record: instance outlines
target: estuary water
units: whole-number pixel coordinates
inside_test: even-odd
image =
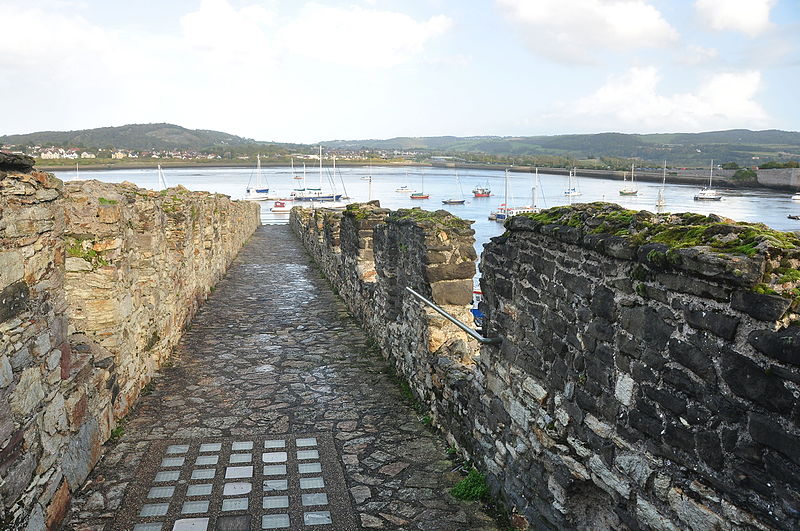
[[[323,168],[322,189],[328,193],[334,185],[338,193],[346,192],[352,202],[379,199],[382,206],[392,209],[418,207],[428,210],[445,209],[463,218],[475,220],[476,246],[479,255],[485,242],[504,231],[502,224],[487,219],[489,213],[505,202],[504,172],[495,170],[458,170],[458,178],[452,168],[382,166],[378,167],[337,167],[335,180],[329,167]],[[776,191],[720,189],[724,198],[718,202],[698,202],[693,200],[698,186],[666,183],[666,212],[695,212],[705,214],[713,213],[740,221],[761,222],[780,230],[800,230],[800,221],[788,219],[787,214],[800,215],[800,202],[791,201],[790,194]],[[255,170],[246,168],[185,168],[163,170],[169,186],[182,185],[188,189],[226,194],[235,199],[243,198],[249,181],[255,182]],[[613,179],[577,179],[577,187],[583,195],[573,198],[571,202],[609,201],[630,209],[656,211],[655,203],[660,185],[655,183],[638,183],[639,194],[635,196],[619,196],[622,183]],[[157,171],[150,169],[81,171],[80,179],[95,179],[108,182],[130,181],[139,186],[152,189],[157,187]],[[537,205],[542,208],[568,204],[571,200],[563,195],[568,183],[567,177],[540,173],[537,185]],[[294,178],[289,167],[271,167],[262,169],[262,175],[269,187],[283,197],[288,197],[291,189],[303,187],[303,180]],[[530,205],[533,174],[509,172],[509,206]],[[262,202],[262,223],[287,223],[289,215],[268,212],[273,202]],[[308,168],[305,181],[308,187],[318,187],[320,183],[319,168]],[[429,200],[411,200],[408,193],[396,192],[403,185],[412,190],[423,191],[431,196]],[[473,198],[471,191],[478,186],[489,186],[493,196],[486,198]],[[76,178],[76,171],[54,171],[62,181]],[[463,197],[467,202],[463,205],[443,205],[442,200]],[[303,171],[296,166],[294,176],[302,177]]]

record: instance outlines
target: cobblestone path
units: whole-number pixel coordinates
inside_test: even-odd
[[[177,351],[173,367],[166,368],[126,422],[123,435],[111,446],[73,502],[66,529],[158,529],[161,522],[165,529],[197,529],[252,529],[289,527],[299,529],[342,529],[357,527],[396,529],[495,529],[495,525],[478,504],[456,500],[447,491],[461,478],[446,457],[446,444],[421,422],[389,375],[383,358],[369,349],[367,339],[316,270],[287,226],[264,226],[257,231],[193,321]],[[244,497],[226,499],[222,490],[241,493]],[[194,470],[204,463],[210,480]],[[322,473],[303,477],[303,467]],[[313,482],[327,483],[327,489],[313,489]],[[319,460],[301,461],[309,455],[319,455]],[[289,481],[281,484],[281,470]],[[285,452],[267,453],[271,447]]]

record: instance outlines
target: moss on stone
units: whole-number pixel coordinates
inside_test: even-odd
[[[488,497],[489,491],[484,475],[479,473],[474,467],[469,471],[468,475],[453,487],[450,492],[455,498],[463,500],[479,500]]]
[[[394,212],[390,215],[390,219],[397,221],[410,221],[416,223],[426,223],[443,228],[450,228],[454,229],[469,228],[470,222],[454,215],[444,210],[428,211],[416,207],[411,209],[401,209]]]
[[[98,252],[93,249],[93,243],[91,240],[84,238],[67,238],[66,245],[66,252],[67,256],[81,258],[90,263],[93,268],[109,265],[109,262]]]
[[[682,258],[680,251],[689,248],[697,248],[720,259],[741,260],[741,257],[755,257],[760,255],[771,260],[778,260],[782,267],[772,272],[767,268],[761,283],[753,289],[761,293],[777,294],[794,300],[800,293],[800,272],[797,268],[797,261],[800,257],[800,235],[772,229],[763,224],[738,222],[714,215],[705,215],[693,213],[665,214],[628,210],[611,203],[597,202],[593,203],[556,207],[536,213],[519,215],[533,221],[538,225],[557,225],[577,229],[585,235],[611,235],[621,237],[634,246],[649,244],[661,244],[665,248],[649,250],[645,256],[645,264],[661,268],[680,265]],[[740,276],[744,273],[732,261],[730,273]],[[506,226],[513,232],[514,222],[510,221]],[[530,230],[530,224],[526,222],[522,230]]]
[[[98,201],[100,205],[115,205],[119,202],[117,200],[109,199],[102,197],[98,197]]]

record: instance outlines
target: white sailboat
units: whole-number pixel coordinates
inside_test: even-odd
[[[165,178],[164,173],[160,164],[158,166],[157,164],[158,174],[158,191],[165,190],[168,188],[168,185]]]
[[[568,186],[564,192],[564,196],[569,197],[574,197],[582,195],[582,194],[577,187],[576,171],[575,167],[569,171]]]
[[[270,193],[269,185],[264,186],[264,178],[261,170],[260,153],[257,157],[257,165],[255,174],[251,174],[246,190],[246,193],[244,199],[248,200],[257,201],[275,200],[280,198],[276,195]],[[251,187],[251,183],[254,179],[255,181]]]
[[[694,197],[694,201],[719,201],[723,198],[720,193],[712,187],[713,181],[713,161],[712,159],[711,164],[709,181],[709,185],[700,190]]]
[[[450,205],[465,205],[465,200],[464,196],[461,182],[456,168],[454,164],[454,171],[456,179],[458,184],[460,195],[460,199],[452,198],[447,199],[442,201],[443,204]]]
[[[659,208],[663,208],[666,204],[665,193],[666,169],[666,159],[664,162],[662,178],[662,184],[659,190],[655,206]]]
[[[504,203],[495,211],[489,215],[489,219],[502,222],[511,217],[519,214],[528,213],[536,213],[541,210],[537,207],[537,188],[533,179],[535,178],[538,182],[538,167],[535,170],[535,177],[532,176],[531,189],[531,205],[515,207],[510,206],[509,201],[509,174],[507,168],[505,172],[504,189]]]
[[[634,163],[631,166],[631,179],[629,184],[625,178],[625,174],[623,177],[625,184],[619,191],[619,194],[623,196],[634,196],[638,194],[638,189],[635,185],[634,168]]]

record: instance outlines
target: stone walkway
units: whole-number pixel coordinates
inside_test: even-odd
[[[385,360],[369,348],[367,339],[311,263],[287,226],[264,226],[257,231],[193,321],[176,353],[173,367],[165,369],[124,426],[124,434],[109,449],[73,502],[66,529],[158,529],[157,521],[168,531],[177,519],[180,529],[201,529],[207,520],[209,529],[252,529],[289,527],[316,529],[346,529],[354,527],[397,529],[496,529],[494,521],[481,511],[480,504],[455,500],[447,491],[461,478],[447,458],[445,443],[419,420],[388,373]],[[241,493],[239,498],[224,498],[223,489]],[[204,477],[197,469],[215,470]],[[304,476],[304,468],[318,473]]]

